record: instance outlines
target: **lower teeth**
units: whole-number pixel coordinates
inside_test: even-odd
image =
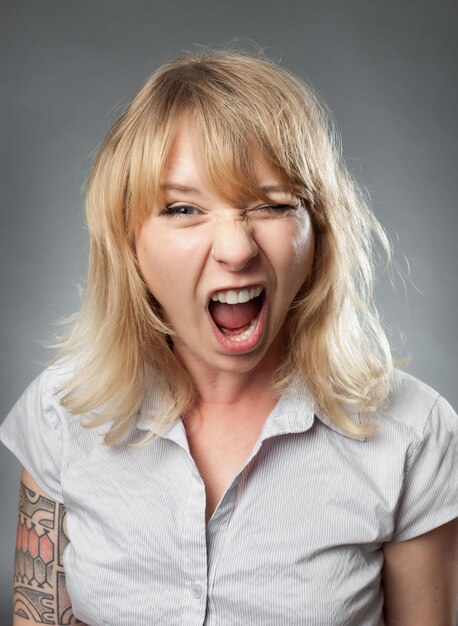
[[[238,335],[227,335],[222,331],[226,338],[234,342],[240,342],[245,340],[249,338],[252,334],[257,324],[258,318],[259,317],[255,317],[251,322],[247,329]]]

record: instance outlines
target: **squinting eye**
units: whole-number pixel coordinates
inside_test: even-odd
[[[169,206],[164,208],[161,214],[168,216],[178,216],[182,215],[184,216],[191,215],[195,215],[199,214],[199,210],[197,208],[187,205],[182,205],[178,206]]]
[[[261,213],[261,212],[273,214],[280,214],[285,213],[291,210],[295,210],[296,206],[288,204],[279,204],[277,205],[266,205],[254,208],[249,210],[248,213],[257,212]]]
[[[272,211],[276,212],[278,211],[282,212],[290,210],[296,208],[291,205],[286,204],[282,205],[268,205],[264,207],[260,207],[268,211]]]

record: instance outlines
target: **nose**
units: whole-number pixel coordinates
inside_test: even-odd
[[[244,269],[251,259],[257,256],[259,249],[248,224],[244,219],[240,218],[234,219],[220,219],[214,228],[213,244],[211,254],[212,258],[219,263],[223,264],[228,270],[237,271]]]

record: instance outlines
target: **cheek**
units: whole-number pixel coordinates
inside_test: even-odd
[[[284,261],[290,277],[295,286],[301,286],[311,269],[314,257],[314,234],[310,218],[306,214],[303,218],[295,220],[290,229],[285,235],[287,239],[287,244],[285,240],[285,247],[288,251],[288,254]]]
[[[315,243],[313,230],[310,223],[298,232],[293,241],[294,256],[298,269],[303,268],[304,273],[308,274],[311,268],[313,262],[315,247]]]
[[[162,277],[167,275],[171,271],[170,262],[170,255],[166,251],[160,237],[157,237],[157,233],[152,233],[148,224],[144,224],[136,232],[135,246],[138,263],[141,273],[150,290],[157,299],[160,300],[160,292],[162,289]]]
[[[136,230],[136,253],[139,266],[142,275],[151,292],[162,306],[166,306],[189,293],[193,286],[198,273],[196,266],[199,260],[199,247],[195,237],[190,237],[185,233],[179,233],[161,229],[158,224],[147,223]]]

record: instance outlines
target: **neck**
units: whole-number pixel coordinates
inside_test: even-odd
[[[273,381],[281,356],[277,345],[272,344],[260,363],[251,369],[243,371],[242,362],[239,367],[231,369],[218,369],[210,367],[207,363],[193,359],[181,346],[176,346],[176,352],[191,377],[196,393],[196,402],[189,415],[202,422],[206,418],[223,423],[228,420],[232,421],[238,418],[247,420],[246,416],[263,413],[266,417],[278,400],[278,392],[273,389]]]
[[[188,429],[192,424],[193,432],[219,433],[228,432],[241,434],[259,430],[267,417],[277,403],[279,394],[272,387],[272,377],[264,378],[261,374],[241,377],[215,376],[212,381],[207,380],[205,385],[200,386],[195,404],[186,415],[186,425]]]

